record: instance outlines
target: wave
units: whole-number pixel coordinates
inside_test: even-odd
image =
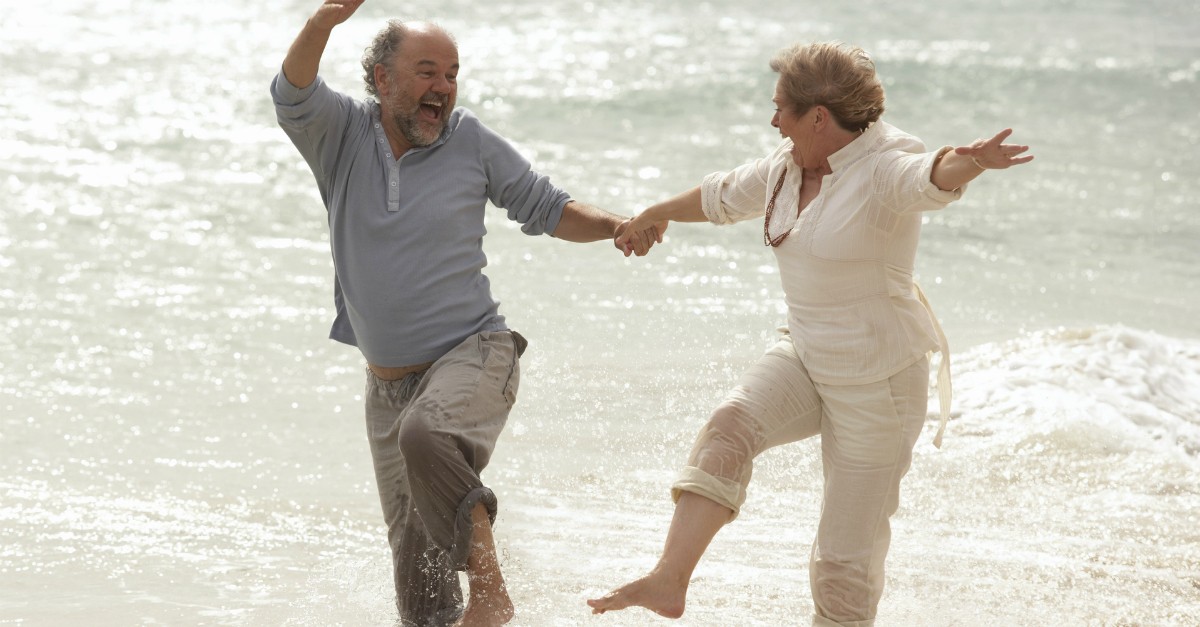
[[[954,357],[955,419],[951,429],[963,434],[982,433],[1026,439],[1038,435],[1051,435],[1056,444],[1077,446],[1103,452],[1155,451],[1196,461],[1200,454],[1200,341],[1175,338],[1122,326],[1101,326],[1089,328],[1044,330],[1001,343],[981,345]]]

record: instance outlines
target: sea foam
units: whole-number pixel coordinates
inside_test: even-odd
[[[1060,444],[1111,452],[1145,450],[1194,461],[1200,456],[1200,341],[1180,339],[1122,326],[1102,326],[1093,328],[1044,330],[1001,343],[984,344],[954,357],[955,410],[951,429],[962,434],[987,432],[1005,439],[1000,432],[1022,440],[1050,434]]]

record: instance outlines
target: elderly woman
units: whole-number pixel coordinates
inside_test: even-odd
[[[943,334],[912,276],[923,211],[940,209],[961,196],[966,184],[985,171],[1030,162],[1026,146],[1002,144],[1010,129],[968,146],[927,151],[920,140],[880,120],[885,96],[872,61],[862,49],[832,42],[785,48],[769,64],[778,75],[772,124],[785,139],[771,154],[726,173],[710,174],[699,187],[649,208],[631,221],[627,234],[655,225],[661,232],[669,221],[727,224],[764,217],[764,241],[776,254],[789,313],[786,332],[744,375],[702,428],[687,464],[671,490],[676,506],[661,558],[649,574],[588,603],[596,614],[638,605],[670,618],[682,616],[690,575],[718,529],[735,518],[745,500],[754,458],[768,448],[820,435],[824,478],[823,506],[809,565],[816,625],[872,626],[884,584],[884,562],[890,542],[889,519],[898,508],[900,481],[910,466],[911,454],[926,417],[930,351],[941,350],[943,367],[939,375],[943,416],[935,444],[939,444],[949,404],[947,348]],[[624,237],[616,238],[617,248],[628,248]]]

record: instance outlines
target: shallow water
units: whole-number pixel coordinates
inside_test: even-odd
[[[542,170],[577,197],[625,214],[693,185],[705,174],[757,157],[773,145],[770,54],[792,41],[837,38],[866,46],[888,83],[888,120],[933,144],[962,143],[1011,124],[1038,157],[1032,165],[979,180],[959,204],[928,218],[917,270],[954,347],[956,406],[943,450],[921,439],[898,513],[880,625],[1195,625],[1200,621],[1200,253],[1198,10],[1191,2],[931,3],[897,9],[875,2],[840,8],[782,2],[561,3],[411,4],[411,16],[435,17],[457,34],[464,63],[459,101],[520,145]],[[390,574],[361,420],[362,362],[356,351],[325,339],[332,314],[331,267],[322,211],[310,174],[274,122],[266,86],[314,2],[171,2],[9,3],[0,8],[0,193],[0,502],[0,625],[391,625]],[[665,490],[708,411],[770,341],[782,317],[777,276],[756,226],[680,225],[648,258],[625,260],[603,244],[583,246],[524,236],[497,211],[489,220],[489,274],[510,324],[532,340],[518,405],[485,478],[502,498],[497,534],[521,625],[640,625],[661,622],[643,611],[592,618],[582,601],[645,571],[657,556],[671,509]],[[720,533],[697,572],[683,625],[785,625],[811,613],[805,564],[819,509],[819,463],[813,442],[765,454],[741,518]],[[357,93],[360,49],[395,7],[368,2],[332,39],[322,71],[335,86]]]

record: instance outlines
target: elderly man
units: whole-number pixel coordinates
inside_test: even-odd
[[[376,476],[393,556],[398,611],[404,625],[498,625],[509,621],[515,613],[497,562],[491,527],[497,509],[497,497],[479,479],[514,402],[519,380],[519,359],[527,341],[506,326],[483,272],[484,210],[489,200],[531,235],[546,233],[571,242],[610,240],[624,231],[624,218],[576,201],[536,172],[511,144],[482,124],[469,110],[455,107],[459,57],[454,39],[437,25],[390,21],[363,55],[365,87],[374,100],[359,101],[331,90],[318,75],[319,63],[332,29],[349,18],[364,0],[326,0],[311,16],[289,50],[271,88],[279,123],[311,168],[327,210],[335,272],[336,315],[330,338],[359,347],[367,362],[366,419]],[[642,254],[655,242],[655,230],[640,232],[623,252]],[[471,593],[464,609],[457,571],[466,570]]]

